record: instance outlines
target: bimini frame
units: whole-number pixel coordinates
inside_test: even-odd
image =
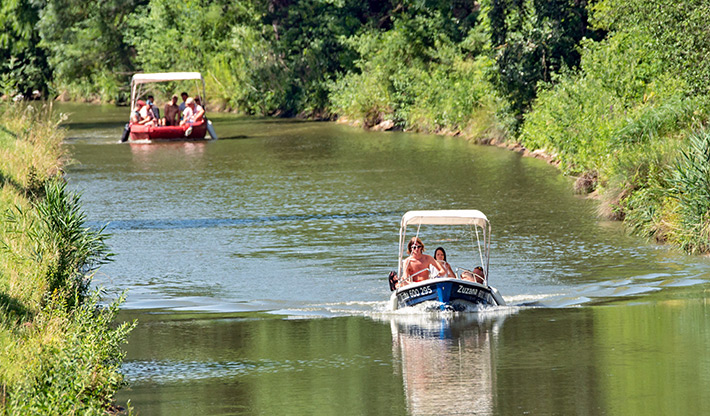
[[[143,93],[141,86],[144,84],[164,82],[175,81],[193,80],[200,81],[202,86],[202,95],[201,93],[202,106],[206,108],[205,83],[204,79],[199,72],[167,72],[165,73],[141,73],[133,75],[131,82],[131,94],[130,109],[131,113],[135,102]]]
[[[475,210],[429,210],[427,211],[409,211],[405,213],[401,220],[400,226],[399,245],[398,276],[402,276],[403,261],[403,257],[407,242],[406,237],[406,229],[408,225],[417,225],[417,236],[420,225],[469,225],[475,227],[479,254],[484,270],[485,281],[488,282],[488,274],[491,228],[490,223],[485,215],[481,211]],[[478,234],[479,228],[482,232],[482,239],[480,239]]]

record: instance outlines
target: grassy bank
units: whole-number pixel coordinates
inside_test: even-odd
[[[104,233],[86,228],[78,196],[68,191],[62,178],[62,167],[68,159],[62,146],[63,130],[59,128],[59,119],[53,116],[49,107],[29,107],[23,104],[0,106],[0,233],[0,407],[5,414],[103,414],[112,407],[112,397],[123,383],[119,368],[123,356],[120,347],[133,325],[126,323],[117,326],[113,323],[120,300],[108,306],[101,305],[99,293],[88,288],[93,272],[110,257]]]

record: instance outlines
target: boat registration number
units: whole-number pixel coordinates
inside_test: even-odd
[[[415,288],[402,292],[398,296],[399,301],[405,301],[411,298],[414,298],[431,294],[433,291],[430,286],[424,286],[419,288]]]

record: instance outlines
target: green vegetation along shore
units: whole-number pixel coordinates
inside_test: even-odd
[[[0,15],[0,57],[0,91],[7,98],[38,95],[50,98],[112,102],[124,102],[131,73],[195,69],[205,74],[211,110],[224,109],[250,114],[338,119],[366,127],[458,135],[482,143],[505,142],[554,159],[564,173],[578,178],[575,189],[601,198],[603,216],[625,220],[632,232],[697,253],[710,253],[710,213],[704,167],[708,163],[706,126],[709,119],[710,39],[707,35],[710,5],[701,0],[555,0],[545,1],[523,0],[404,0],[385,2],[354,0],[269,0],[225,1],[141,0],[134,2],[104,2],[99,5],[82,0],[16,1],[3,3]],[[175,91],[155,91],[162,100]]]
[[[101,302],[100,292],[89,287],[93,271],[110,257],[103,232],[86,228],[78,196],[68,191],[62,177],[62,166],[68,161],[62,143],[64,132],[59,127],[60,120],[52,115],[51,106],[39,107],[21,103],[0,105],[0,285],[0,412],[10,415],[71,415],[75,414],[104,415],[117,409],[112,400],[115,393],[124,383],[119,370],[123,355],[120,347],[133,325],[129,323],[118,324],[114,322],[121,298],[108,305]]]

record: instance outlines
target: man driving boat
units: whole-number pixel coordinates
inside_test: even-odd
[[[438,275],[442,276],[446,275],[446,269],[431,256],[423,254],[424,249],[424,245],[418,237],[412,237],[407,246],[407,251],[410,256],[405,260],[404,271],[404,280],[410,280],[413,282],[419,282]]]

